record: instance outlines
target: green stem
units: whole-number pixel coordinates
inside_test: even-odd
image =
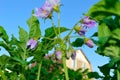
[[[63,55],[62,61],[63,59],[63,64],[65,76],[66,80],[69,80],[68,72],[66,64],[66,59]]]
[[[38,71],[37,80],[40,80],[40,75],[42,63],[42,59],[38,65]]]
[[[60,10],[58,13],[58,26],[59,36],[60,38]]]
[[[50,19],[52,24],[52,26],[54,26],[54,22],[53,19]]]
[[[120,73],[118,69],[117,72],[117,80],[120,80]]]
[[[64,40],[70,36],[73,31],[75,26],[81,21],[79,20],[73,27],[67,35],[67,36],[64,37]]]

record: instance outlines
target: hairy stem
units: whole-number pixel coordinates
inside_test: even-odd
[[[42,63],[42,59],[38,65],[38,71],[37,80],[40,80],[40,75]]]
[[[60,38],[60,10],[58,13],[58,26],[59,36]]]
[[[62,61],[63,59],[63,64],[65,76],[66,80],[69,80],[68,72],[66,64],[66,59],[63,55]]]

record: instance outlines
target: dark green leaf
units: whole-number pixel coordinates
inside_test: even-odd
[[[98,67],[103,74],[103,75],[108,76],[109,76],[110,72],[110,69],[108,65],[110,64],[106,64],[100,67]]]
[[[21,42],[27,42],[28,38],[29,38],[28,34],[23,28],[19,27],[19,38]]]
[[[27,21],[27,23],[29,27],[30,31],[29,32],[29,38],[39,39],[41,35],[40,26],[39,20],[34,16],[31,16]]]
[[[58,35],[59,34],[58,31],[59,33],[59,28],[54,26],[52,27],[50,27],[45,30],[45,37],[49,37],[52,38]],[[60,33],[64,32],[69,30],[69,29],[64,27],[60,27]]]
[[[89,72],[88,75],[89,78],[93,78],[98,79],[102,77],[96,72]]]
[[[81,38],[77,38],[73,43],[72,41],[72,46],[76,47],[80,47],[84,44],[84,40]]]
[[[90,37],[94,37],[98,36],[98,32],[96,32]]]
[[[0,36],[4,41],[8,42],[8,36],[6,32],[2,26],[0,26]]]

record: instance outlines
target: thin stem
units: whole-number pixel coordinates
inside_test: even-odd
[[[64,39],[68,38],[71,34],[73,32],[74,28],[80,21],[80,19],[73,27],[67,35],[67,36],[64,37]]]
[[[54,22],[53,19],[50,19],[52,24],[52,26],[54,26]]]
[[[58,26],[59,36],[60,38],[60,10],[58,13]]]
[[[58,37],[55,27],[53,19],[50,19],[52,24],[52,26],[54,30],[56,36]]]
[[[54,40],[56,39],[52,38],[41,36],[42,37],[49,40]]]
[[[69,80],[68,72],[66,64],[66,59],[63,55],[62,61],[63,59],[63,64],[65,75],[66,80]]]
[[[42,58],[40,62],[38,65],[38,71],[37,80],[40,80],[40,75],[42,62]]]

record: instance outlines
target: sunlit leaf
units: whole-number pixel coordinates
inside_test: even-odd
[[[41,35],[40,25],[39,21],[35,16],[31,16],[27,21],[27,23],[29,27],[30,31],[29,32],[29,38],[32,38],[39,39]]]
[[[27,41],[29,37],[29,36],[27,32],[27,30],[26,32],[23,28],[19,27],[19,38],[21,42],[27,42]]]
[[[114,15],[120,17],[120,2],[118,0],[112,1],[114,0],[100,0],[99,2],[92,6],[87,15],[91,16],[97,20],[101,20],[108,16],[113,16]]]
[[[112,33],[112,37],[116,39],[120,40],[120,33],[119,35],[120,31],[120,28],[115,29]]]
[[[8,36],[6,32],[2,26],[0,26],[0,36],[4,41],[8,42]]]

